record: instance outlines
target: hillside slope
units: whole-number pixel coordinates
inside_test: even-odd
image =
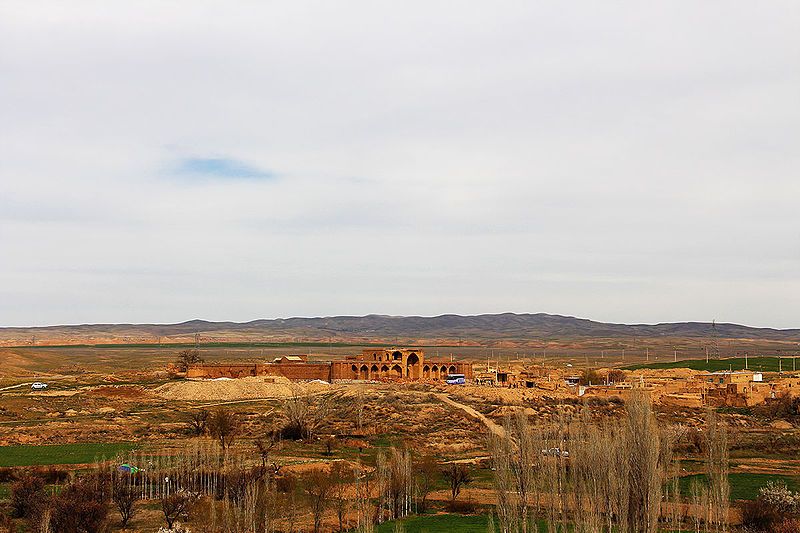
[[[650,337],[676,337],[685,338],[718,336],[724,338],[790,341],[800,341],[800,329],[786,329],[756,328],[734,324],[717,324],[714,334],[710,323],[690,322],[655,324],[613,324],[560,315],[503,313],[466,316],[448,314],[433,317],[380,315],[274,319],[261,319],[243,323],[194,320],[176,324],[99,324],[21,328],[0,328],[0,343],[5,345],[26,344],[68,344],[182,342],[192,341],[197,333],[205,341],[269,341],[278,342],[301,341],[342,342],[391,341],[395,339],[460,340],[468,341],[585,338]]]

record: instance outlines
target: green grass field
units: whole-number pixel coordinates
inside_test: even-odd
[[[637,364],[623,367],[628,370],[633,370],[645,368],[650,369],[688,368],[702,371],[741,370],[745,369],[745,358],[735,358],[713,359],[706,363],[705,359],[700,359],[680,360],[676,362],[672,362],[645,364]],[[779,361],[777,357],[748,357],[747,362],[748,369],[752,370],[768,372],[776,372],[779,368]],[[783,371],[788,371],[792,370],[792,358],[784,357],[781,366]],[[800,369],[800,356],[796,362],[798,369]]]
[[[751,500],[757,498],[759,489],[771,481],[784,482],[791,490],[798,490],[800,487],[800,480],[794,477],[775,474],[735,473],[729,475],[730,489],[731,489],[730,500]],[[707,478],[705,474],[696,474],[683,477],[679,480],[681,494],[686,497],[690,495],[690,490],[691,484],[694,479],[699,479],[702,483],[707,484]]]
[[[75,444],[32,446],[28,445],[0,447],[0,467],[44,465],[77,464],[90,463],[100,457],[112,458],[118,453],[128,452],[136,446],[134,443],[85,443]]]
[[[413,516],[400,521],[406,533],[445,533],[455,531],[462,533],[486,533],[487,529],[488,515],[466,515],[442,514],[440,515],[431,515]],[[390,521],[376,526],[375,533],[393,533],[395,530],[395,521]]]

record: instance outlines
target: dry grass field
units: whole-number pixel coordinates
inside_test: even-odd
[[[430,383],[291,383],[284,379],[251,378],[211,381],[188,381],[167,371],[178,350],[169,346],[69,347],[0,348],[0,505],[9,516],[14,488],[31,468],[49,468],[45,491],[60,491],[74,478],[114,469],[123,463],[135,464],[146,472],[165,471],[190,486],[192,474],[180,469],[202,455],[214,466],[222,455],[218,437],[208,430],[196,432],[192,422],[200,412],[212,418],[221,410],[236,420],[235,430],[223,453],[228,459],[220,473],[206,473],[207,465],[196,466],[199,478],[206,475],[229,488],[230,478],[265,466],[279,508],[270,527],[275,531],[314,530],[314,492],[307,484],[317,470],[340,464],[364,477],[351,479],[341,500],[328,493],[317,526],[320,531],[338,530],[336,501],[347,501],[342,524],[367,531],[363,506],[370,503],[370,521],[381,508],[378,531],[394,528],[392,517],[400,517],[408,531],[486,530],[489,519],[500,528],[503,500],[498,498],[497,454],[489,435],[504,435],[502,428],[522,416],[537,439],[576,439],[576,424],[613,431],[629,417],[624,403],[603,401],[589,404],[576,397],[537,389],[447,385]],[[751,410],[719,410],[716,414],[727,432],[732,528],[741,521],[744,500],[754,500],[769,481],[779,481],[792,490],[800,485],[800,459],[795,455],[800,436],[793,420],[778,425]],[[691,530],[698,486],[709,486],[708,444],[704,444],[708,413],[701,409],[656,407],[654,414],[660,428],[673,428],[672,461],[664,470],[663,487],[669,487],[672,479],[679,480],[679,494],[668,496],[683,506],[681,525]],[[339,358],[361,347],[326,347],[286,347],[210,346],[200,350],[207,361],[257,361],[288,353],[312,353],[311,359]],[[203,529],[202,515],[221,517],[244,502],[231,494],[205,491],[191,511],[180,515],[191,531],[256,531],[241,524],[221,529]],[[137,487],[145,496],[134,503],[139,510],[125,527],[129,531],[155,531],[166,524],[162,507],[166,491],[150,479]],[[542,358],[496,348],[440,348],[440,355],[466,360],[507,359],[509,364],[542,363]],[[550,349],[543,360],[554,367],[637,363],[636,352],[616,361],[607,353],[595,360]],[[581,519],[574,505],[566,503],[557,513],[545,504],[549,490],[541,489],[531,516],[571,528]],[[292,409],[305,408],[314,428],[297,441],[285,432]],[[420,459],[429,458],[435,466],[430,476],[425,513],[419,507]],[[467,469],[469,479],[453,502],[446,473],[451,464]],[[399,468],[397,487],[380,485],[381,474]],[[111,504],[104,522],[112,531],[120,528],[118,517]],[[381,494],[397,489],[404,499],[400,504],[381,500]],[[49,383],[47,391],[31,391],[29,384],[37,379]],[[12,519],[19,528],[36,520],[33,516]],[[408,451],[408,465],[393,456]],[[358,498],[362,481],[369,495]],[[553,476],[573,474],[554,470]],[[409,468],[406,482],[401,469]]]

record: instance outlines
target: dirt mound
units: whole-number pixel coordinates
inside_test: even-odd
[[[703,373],[705,372],[686,368],[670,368],[666,369],[640,369],[630,372],[629,379],[637,379],[640,375],[646,378],[652,377],[659,378],[682,379],[688,379]]]
[[[90,390],[87,394],[92,395],[100,396],[108,398],[137,400],[152,396],[145,388],[140,386],[101,386]]]
[[[287,398],[296,392],[313,392],[330,388],[329,384],[321,383],[293,384],[286,378],[268,376],[270,377],[249,377],[237,379],[197,380],[191,380],[168,383],[155,389],[154,392],[163,398],[170,400],[199,401],[227,401],[253,399]]]

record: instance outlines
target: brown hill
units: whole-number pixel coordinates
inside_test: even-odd
[[[95,324],[18,328],[0,328],[0,345],[100,344],[107,343],[128,344],[170,342],[192,342],[198,334],[204,343],[213,342],[316,342],[381,343],[412,340],[433,343],[462,342],[466,344],[510,341],[639,337],[656,338],[697,338],[710,337],[781,341],[785,342],[800,341],[800,329],[755,328],[736,324],[717,324],[714,328],[710,323],[690,322],[651,324],[613,324],[560,315],[503,313],[466,316],[450,314],[432,317],[371,315],[306,318],[264,319],[241,323],[194,320],[176,324]]]

